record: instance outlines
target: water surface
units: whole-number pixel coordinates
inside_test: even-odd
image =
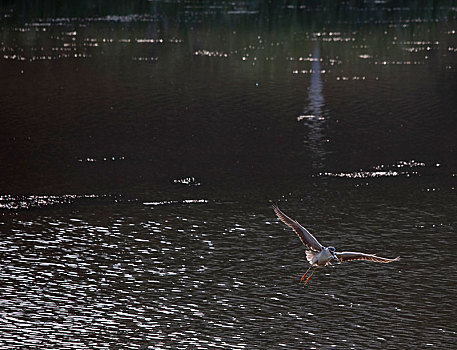
[[[456,239],[457,116],[457,27],[455,2],[387,3],[344,4],[279,2],[267,5],[257,2],[174,2],[148,1],[116,7],[107,3],[94,8],[89,1],[71,5],[7,3],[0,10],[0,103],[2,107],[0,135],[0,327],[2,348],[46,347],[59,349],[264,348],[451,348],[455,341],[456,268],[453,263]],[[318,270],[305,289],[298,282],[306,267],[304,250],[294,233],[273,217],[272,203],[310,229],[323,244],[333,245],[339,250],[359,250],[402,259],[394,264],[347,263]]]

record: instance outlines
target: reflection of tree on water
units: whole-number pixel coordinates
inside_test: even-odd
[[[309,130],[308,134],[305,138],[305,142],[310,150],[314,168],[321,168],[324,166],[323,161],[324,161],[326,152],[324,148],[325,139],[323,133],[324,121],[323,108],[325,103],[322,91],[321,68],[320,62],[321,61],[318,43],[316,42],[313,53],[311,69],[311,80],[308,97],[308,105],[305,107],[304,114],[297,119],[303,121],[308,126]]]

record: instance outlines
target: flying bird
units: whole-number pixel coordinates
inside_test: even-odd
[[[306,271],[300,281],[302,282],[312,267],[313,270],[309,277],[306,278],[304,285],[308,283],[317,268],[325,266],[331,263],[332,260],[339,262],[363,260],[385,263],[389,263],[394,261],[398,261],[400,257],[397,257],[393,259],[379,257],[373,254],[369,254],[357,252],[336,252],[335,248],[331,246],[326,247],[320,244],[318,240],[305,228],[296,221],[290,218],[281,211],[277,205],[273,205],[273,209],[278,218],[286,225],[293,229],[307,249],[306,256],[310,266]]]

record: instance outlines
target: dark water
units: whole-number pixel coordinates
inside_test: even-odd
[[[5,2],[0,10],[0,172],[0,348],[112,349],[213,348],[237,349],[268,348],[451,348],[455,346],[457,215],[457,2],[390,2],[200,2],[130,1],[121,5],[84,1],[71,4]],[[340,250],[361,250],[389,257],[402,256],[401,262],[385,265],[356,262],[319,269],[306,289],[297,284],[306,267],[304,250],[295,234],[276,220],[270,206],[273,202],[310,229],[323,244],[331,244]]]

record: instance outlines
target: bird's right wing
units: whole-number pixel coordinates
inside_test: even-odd
[[[363,260],[376,262],[383,263],[388,263],[392,262],[397,261],[401,258],[397,257],[393,259],[387,258],[379,257],[373,254],[369,254],[357,252],[335,252],[336,257],[337,257],[340,262],[351,261]]]
[[[288,226],[293,229],[300,239],[305,246],[313,251],[320,252],[322,248],[322,246],[313,235],[296,221],[290,218],[286,215],[279,209],[277,205],[273,205],[273,209],[278,218],[284,223]]]

